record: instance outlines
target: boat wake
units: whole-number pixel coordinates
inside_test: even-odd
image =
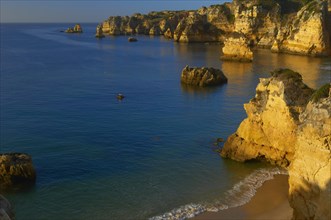
[[[225,193],[223,198],[217,200],[212,203],[192,204],[188,204],[172,210],[168,212],[161,215],[150,218],[149,220],[182,220],[186,219],[191,218],[200,214],[207,211],[211,212],[215,212],[230,208],[241,206],[249,202],[256,193],[257,189],[261,187],[264,182],[268,180],[273,179],[274,175],[281,174],[288,175],[287,171],[280,168],[273,168],[269,169],[258,169],[248,176],[243,180],[235,184],[233,188]]]

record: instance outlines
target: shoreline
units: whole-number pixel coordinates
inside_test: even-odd
[[[266,219],[271,220],[290,220],[292,216],[293,209],[290,207],[288,199],[288,193],[289,187],[288,180],[289,176],[280,174],[281,175],[275,175],[273,179],[266,181],[257,191],[253,198],[247,203],[241,206],[219,211],[220,212],[205,212],[192,218],[192,220],[228,220],[253,219],[262,220]]]

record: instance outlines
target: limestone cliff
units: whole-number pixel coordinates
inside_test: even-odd
[[[330,51],[330,28],[328,20],[328,5],[326,1],[311,1],[300,10],[298,11],[296,15],[293,19],[289,19],[285,25],[279,29],[278,34],[274,42],[272,47],[272,51],[277,52],[284,52],[307,55],[314,55],[312,56],[321,55],[328,55]]]
[[[304,112],[300,115],[299,120],[300,123],[297,132],[297,141],[295,147],[295,155],[292,163],[289,169],[290,179],[289,177],[290,191],[290,203],[294,210],[294,219],[314,219],[327,220],[331,219],[331,144],[331,90],[329,90],[329,97],[322,97],[318,100],[313,100],[309,102]],[[326,85],[323,89],[330,88],[330,85]]]
[[[112,16],[102,23],[102,30],[104,34],[115,35],[130,35],[135,34],[158,35],[163,35],[167,38],[172,38],[176,41],[183,42],[204,42],[215,41],[224,42],[230,37],[232,33],[238,33],[243,34],[250,44],[258,47],[271,48],[273,52],[278,52],[293,53],[305,55],[321,56],[330,55],[331,28],[331,11],[328,13],[328,2],[325,0],[271,0],[267,1],[259,0],[233,0],[233,3],[225,3],[221,5],[212,5],[208,7],[203,7],[197,10],[183,11],[169,11],[151,12],[145,15],[137,13],[131,16]]]
[[[251,51],[248,39],[242,34],[237,33],[233,33],[230,37],[226,39],[224,43],[224,47],[222,49],[222,53],[223,53],[221,57],[222,60],[229,60],[245,62],[251,62],[253,59],[253,52]]]
[[[152,12],[145,15],[141,14],[135,14],[131,16],[112,16],[102,23],[102,30],[104,34],[115,35],[130,35],[135,34],[158,35],[163,35],[167,38],[172,38],[176,41],[183,42],[204,42],[215,41],[224,42],[230,37],[232,33],[239,33],[245,35],[251,45],[266,48],[272,48],[272,51],[277,52],[295,53],[304,55],[321,56],[330,55],[331,28],[331,11],[328,13],[328,2],[325,0],[307,0],[303,1],[295,0],[233,0],[233,3],[225,3],[221,5],[212,5],[208,7],[202,7],[198,10],[182,11],[170,11]]]
[[[236,133],[228,138],[222,150],[220,155],[239,161],[245,161],[255,159],[264,160],[280,165],[289,169],[290,203],[294,210],[293,219],[317,219],[328,220],[331,216],[331,115],[331,93],[330,84],[325,85],[315,92],[304,84],[300,75],[287,69],[273,72],[271,78],[261,79],[256,90],[256,96],[249,103],[244,105],[248,116],[240,125]]]
[[[226,142],[221,152],[222,157],[228,157],[235,160],[244,161],[255,159],[266,160],[272,163],[285,167],[289,165],[293,158],[295,150],[296,134],[299,122],[298,116],[302,113],[312,94],[313,90],[306,86],[302,81],[301,75],[288,69],[274,71],[271,78],[261,79],[256,89],[256,96],[249,103],[244,105],[248,117],[241,123],[236,133],[230,136]]]

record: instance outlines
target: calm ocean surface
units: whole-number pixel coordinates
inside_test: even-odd
[[[1,24],[1,116],[1,133],[0,152],[25,152],[31,155],[38,174],[36,187],[28,192],[4,194],[14,205],[17,219],[145,219],[156,216],[188,204],[214,204],[222,202],[234,186],[258,170],[266,173],[275,168],[257,163],[242,164],[223,159],[214,151],[213,144],[217,137],[225,138],[235,131],[241,121],[246,117],[243,106],[254,96],[259,77],[268,77],[271,70],[280,67],[288,67],[300,72],[308,85],[315,88],[330,81],[331,59],[277,54],[272,54],[266,50],[256,51],[254,63],[246,64],[219,61],[220,49],[218,44],[180,44],[158,37],[138,36],[138,43],[129,43],[126,36],[110,37],[99,40],[94,38],[96,24],[83,24],[84,34],[67,34],[59,32],[74,24]],[[185,65],[221,68],[229,79],[228,84],[215,88],[198,90],[181,86],[180,75]],[[120,91],[127,97],[120,103],[115,97]]]

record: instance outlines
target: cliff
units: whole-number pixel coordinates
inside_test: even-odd
[[[289,169],[290,203],[294,210],[293,219],[330,219],[331,177],[331,97],[330,83],[316,91],[312,90],[302,82],[301,74],[287,69],[272,72],[272,77],[265,79],[261,79],[256,89],[256,96],[249,103],[244,105],[248,117],[241,123],[237,131],[227,139],[221,151],[221,155],[238,161],[261,160],[282,166]]]
[[[309,102],[304,112],[300,115],[299,120],[300,123],[297,132],[297,140],[295,146],[295,155],[289,169],[290,179],[289,177],[290,191],[290,203],[294,210],[294,219],[314,219],[327,220],[331,219],[331,144],[331,92],[330,85],[326,85],[315,93],[323,93],[323,89],[325,95],[318,100],[313,100]]]
[[[222,53],[223,53],[221,57],[222,60],[231,60],[245,62],[251,62],[253,59],[253,53],[251,49],[250,48],[249,42],[245,35],[237,33],[233,33],[230,37],[226,39],[224,43],[224,47],[222,49]]]
[[[328,2],[325,0],[307,0],[303,1],[295,0],[233,0],[233,3],[225,3],[221,5],[212,5],[208,7],[202,7],[198,10],[180,11],[168,11],[152,12],[146,15],[140,14],[135,14],[131,16],[112,16],[102,23],[102,30],[105,35],[130,35],[135,34],[158,35],[163,35],[167,38],[172,38],[176,41],[181,42],[207,42],[214,41],[223,42],[232,41],[231,37],[233,33],[238,33],[243,34],[250,44],[257,47],[272,48],[272,52],[281,52],[317,56],[325,56],[330,54],[331,12],[328,12]]]
[[[330,29],[330,25],[328,19],[328,5],[326,1],[310,1],[308,4],[301,8],[293,18],[288,20],[286,24],[279,29],[278,34],[274,42],[272,47],[272,51],[277,52],[285,52],[306,55],[311,55],[315,56],[328,55],[330,48]]]

